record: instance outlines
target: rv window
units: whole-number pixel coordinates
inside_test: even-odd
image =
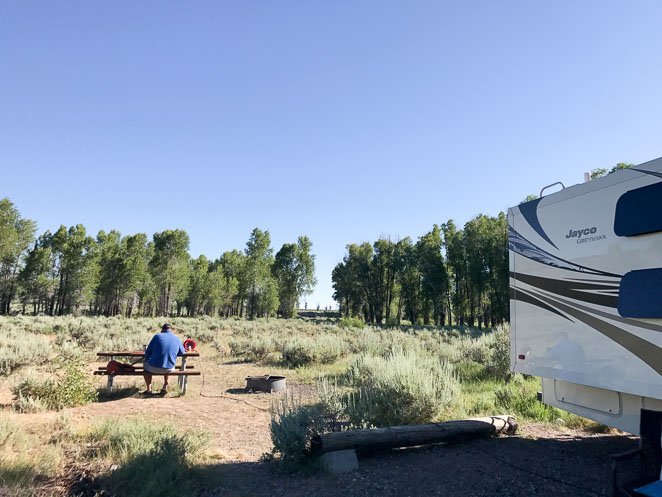
[[[662,231],[662,181],[648,186],[629,191],[622,195],[617,202],[615,215],[614,228],[615,234],[619,236],[633,236]]]
[[[657,268],[653,269],[637,270],[626,273],[621,280],[618,301],[618,311],[621,316],[632,318],[662,318],[662,268]]]

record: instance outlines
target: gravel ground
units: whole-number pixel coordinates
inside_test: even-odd
[[[432,496],[503,497],[610,496],[610,455],[637,447],[637,439],[624,435],[597,435],[573,430],[560,431],[536,425],[526,427],[520,435],[445,446],[441,445],[399,450],[359,457],[359,470],[335,477],[318,472],[305,474],[282,473],[271,465],[262,463],[235,463],[225,465],[222,471],[223,485],[208,495],[213,496],[278,496],[301,497],[325,496],[332,497],[370,496],[399,497]]]

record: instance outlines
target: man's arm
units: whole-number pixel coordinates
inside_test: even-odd
[[[177,355],[180,356],[185,355],[186,353],[186,351],[183,346],[181,341],[179,341],[179,349]]]
[[[145,350],[144,357],[144,361],[147,362],[149,358],[150,358],[153,351],[154,338],[153,337]]]

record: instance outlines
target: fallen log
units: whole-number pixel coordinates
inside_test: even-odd
[[[312,439],[311,446],[312,451],[317,454],[323,454],[328,452],[353,449],[359,451],[416,446],[444,442],[449,443],[490,437],[501,433],[514,434],[517,428],[516,420],[512,416],[503,415],[480,418],[419,425],[398,426],[374,429],[350,430],[317,435]]]

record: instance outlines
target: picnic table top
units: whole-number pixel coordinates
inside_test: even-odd
[[[97,352],[97,357],[109,357],[113,356],[124,357],[144,357],[144,351],[112,351],[110,352]],[[187,352],[183,357],[199,357],[199,352]]]

